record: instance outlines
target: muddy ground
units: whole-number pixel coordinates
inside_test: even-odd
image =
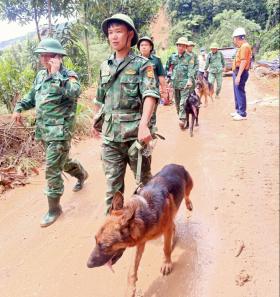
[[[225,78],[221,98],[201,109],[199,127],[195,129],[193,138],[178,128],[174,105],[166,107],[160,106],[158,115],[159,131],[166,137],[166,141],[159,141],[154,151],[152,169],[155,174],[167,163],[176,163],[184,165],[194,177],[194,187],[191,196],[195,210],[190,214],[182,203],[176,220],[178,241],[173,253],[174,270],[169,277],[160,276],[160,268],[162,257],[162,240],[158,239],[147,244],[139,271],[139,280],[137,284],[137,296],[148,297],[276,297],[279,293],[279,171],[279,112],[273,99],[278,96],[278,81],[257,80],[252,75],[247,86],[248,102],[248,120],[234,123],[229,115],[233,110],[232,82],[230,77]],[[0,297],[122,297],[124,292],[131,251],[127,251],[115,266],[114,274],[107,267],[89,270],[85,263],[94,244],[94,235],[104,220],[103,212],[104,202],[105,182],[100,159],[100,142],[90,139],[72,147],[72,155],[80,160],[91,174],[83,190],[74,194],[71,189],[75,182],[70,176],[65,181],[66,190],[62,199],[63,215],[53,226],[42,230],[39,226],[39,221],[46,210],[47,202],[43,195],[44,179],[44,169],[39,176],[32,177],[30,185],[7,192],[0,197]],[[126,182],[126,198],[130,195],[134,188],[134,182],[131,174],[128,170]]]

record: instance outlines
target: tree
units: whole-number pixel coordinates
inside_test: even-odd
[[[76,8],[77,1],[73,0],[54,0],[50,1],[42,0],[20,0],[22,1],[14,0],[0,0],[0,17],[7,20],[11,22],[16,22],[23,25],[35,21],[36,30],[39,41],[41,40],[39,25],[41,18],[48,15],[48,7],[51,10],[49,14],[49,21],[51,15],[54,17],[63,16],[67,18],[72,15]],[[51,4],[51,8],[47,6]]]
[[[231,46],[232,44],[232,34],[234,29],[238,27],[244,27],[249,41],[252,45],[256,43],[261,29],[260,25],[252,21],[245,18],[241,10],[236,11],[230,10],[229,11],[225,10],[217,15],[213,19],[213,23],[215,30],[211,29],[211,34],[207,36],[207,43],[216,42],[218,43],[220,47]]]

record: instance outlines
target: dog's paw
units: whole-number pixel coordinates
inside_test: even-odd
[[[161,272],[163,275],[167,275],[171,273],[172,269],[172,264],[171,262],[165,263],[167,262],[164,262],[161,268]]]
[[[189,201],[186,201],[186,206],[189,211],[192,211],[193,209],[193,205],[191,200],[187,200]]]
[[[136,288],[133,286],[128,286],[126,290],[126,292],[125,297],[135,297],[136,292]]]

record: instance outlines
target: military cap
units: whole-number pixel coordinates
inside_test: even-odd
[[[109,18],[105,19],[101,24],[102,30],[107,37],[108,37],[108,26],[110,22],[115,21],[119,21],[124,23],[130,27],[134,32],[134,36],[131,42],[131,46],[133,46],[137,44],[138,38],[138,34],[135,27],[133,20],[128,16],[124,14],[120,13],[116,14],[115,14]]]

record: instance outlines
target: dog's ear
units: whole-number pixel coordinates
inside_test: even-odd
[[[119,191],[115,193],[112,201],[112,205],[110,209],[110,212],[119,210],[123,209],[124,202],[124,198],[121,192],[120,193]]]

